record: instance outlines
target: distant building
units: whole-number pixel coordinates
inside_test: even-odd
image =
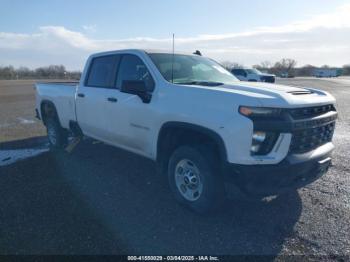
[[[320,68],[318,69],[314,69],[313,74],[316,77],[337,77],[341,75],[342,74],[342,70],[340,69],[334,69],[324,68]]]

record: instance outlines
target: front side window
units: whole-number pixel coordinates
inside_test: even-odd
[[[90,67],[87,80],[86,85],[90,87],[113,88],[115,83],[116,71],[120,56],[116,55],[107,55],[109,56],[104,56],[93,58]]]
[[[122,85],[123,81],[131,81],[129,80],[136,81],[144,81],[148,90],[153,92],[154,86],[154,81],[149,71],[146,66],[140,58],[134,55],[123,55],[122,60],[121,60],[118,72],[117,81],[117,88],[120,89]]]
[[[232,73],[239,76],[246,76],[246,72],[242,69],[234,69],[233,68]]]
[[[176,84],[203,84],[207,85],[224,84],[228,84],[233,83],[239,80],[228,71],[220,65],[214,61],[210,59],[199,56],[187,55],[160,53],[148,53],[151,59],[158,69],[162,75],[167,81],[172,82]]]

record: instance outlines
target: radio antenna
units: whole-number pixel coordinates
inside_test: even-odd
[[[175,50],[174,52],[175,44],[175,36],[173,32],[172,45],[172,83],[174,83],[174,59],[175,53],[174,55]]]

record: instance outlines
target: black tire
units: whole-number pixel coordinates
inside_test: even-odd
[[[46,126],[50,148],[52,150],[62,150],[67,144],[67,133],[60,125],[60,124],[56,118],[50,118],[46,120]]]
[[[225,196],[225,189],[221,174],[214,153],[213,155],[208,147],[194,146],[179,146],[172,154],[169,161],[168,170],[168,180],[172,191],[176,199],[181,203],[189,207],[193,210],[199,213],[207,213],[216,210],[221,207],[224,202]],[[199,172],[200,182],[202,185],[202,189],[199,195],[195,193],[198,199],[193,200],[186,199],[180,189],[176,181],[176,169],[182,161],[186,161],[190,160],[196,167]]]

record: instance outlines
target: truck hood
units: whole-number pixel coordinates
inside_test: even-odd
[[[280,85],[261,82],[239,82],[232,84],[228,85],[224,85],[216,87],[216,89],[229,92],[243,92],[250,96],[257,98],[260,102],[262,106],[271,107],[298,107],[318,105],[330,103],[334,103],[335,101],[334,97],[327,92],[311,88],[305,87],[294,86]]]
[[[262,73],[258,75],[260,76],[264,76],[275,77],[275,75],[274,74]]]

